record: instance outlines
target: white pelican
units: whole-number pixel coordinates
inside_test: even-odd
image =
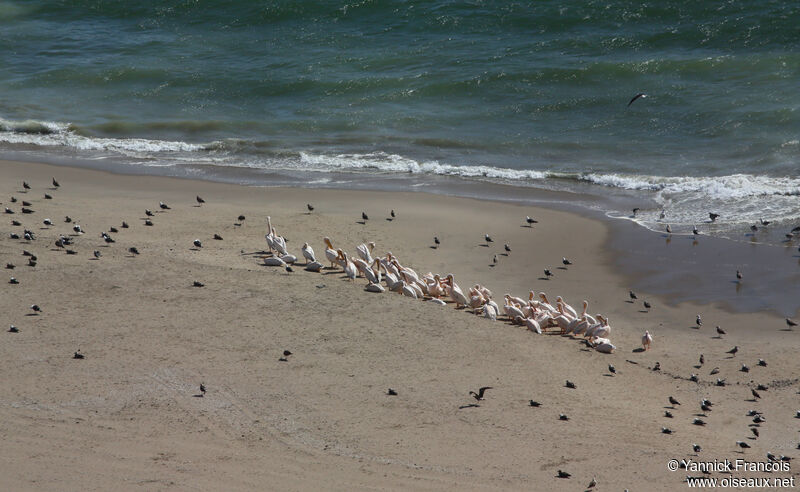
[[[371,292],[379,293],[383,293],[385,290],[382,286],[376,283],[370,283],[366,286],[365,290]]]
[[[593,330],[592,336],[596,337],[607,338],[610,334],[611,328],[608,324],[608,320],[602,316],[598,314],[598,318],[600,321],[600,326]]]
[[[363,260],[369,264],[373,263],[373,259],[371,253],[375,247],[375,242],[370,242],[365,244],[363,243],[357,246],[356,249],[358,254]]]
[[[264,259],[264,264],[267,266],[281,266],[285,267],[287,262],[283,261],[280,257],[268,257]]]
[[[360,258],[354,258],[351,260],[356,267],[357,271],[357,277],[359,273],[359,272],[365,276],[366,278],[366,274],[365,271],[370,269],[369,265],[363,260]]]
[[[556,302],[562,304],[564,308],[565,314],[569,314],[572,318],[577,318],[578,316],[576,310],[571,306],[565,302],[561,296],[556,297]]]
[[[381,269],[381,265],[378,259],[376,258],[373,262],[371,267],[369,270],[373,273],[375,282],[373,283],[377,283],[379,284],[381,282],[382,278],[380,270]]]
[[[417,294],[415,290],[408,284],[404,281],[402,281],[402,291],[401,289],[402,294],[408,297],[411,297],[415,299],[417,298]]]
[[[274,236],[273,229],[271,223],[271,217],[267,215],[267,234],[265,235],[265,239],[271,251],[275,249],[274,244]]]
[[[525,318],[525,323],[528,329],[536,333],[541,335],[542,334],[542,330],[540,325],[535,319],[529,318]]]
[[[646,331],[644,335],[642,337],[642,343],[643,347],[645,350],[649,350],[651,346],[653,339],[653,338],[649,332],[650,331]]]
[[[452,298],[455,303],[457,308],[460,306],[466,306],[468,302],[467,298],[463,293],[459,286],[455,283],[453,274],[448,274],[447,279],[447,287],[446,287],[448,295]]]
[[[521,307],[527,305],[526,301],[521,298],[507,294],[503,295],[513,301],[516,306],[521,308]]]
[[[340,264],[338,265],[342,266],[339,259],[339,256],[336,250],[333,246],[330,239],[328,237],[324,237],[323,240],[326,246],[325,255],[327,259],[331,264],[331,268],[335,268],[335,265]]]
[[[344,271],[348,278],[352,281],[356,278],[357,271],[354,263],[348,259],[347,253],[343,252],[340,248],[337,251],[339,255],[340,259],[344,266]]]
[[[602,342],[597,344],[595,347],[596,350],[602,353],[611,353],[617,348],[609,341],[604,341]]]
[[[296,262],[297,258],[296,256],[286,253],[287,254],[282,254],[280,257],[285,263],[292,264]]]
[[[555,315],[559,315],[560,314],[556,308],[550,304],[544,292],[539,293],[540,300],[541,298],[540,307],[541,307],[549,311]]]
[[[289,254],[286,247],[285,239],[281,236],[276,235],[273,229],[273,245],[278,252],[283,255]]]
[[[497,317],[497,312],[494,307],[490,304],[485,304],[483,307],[483,314],[484,318],[490,319],[492,321],[496,321]]]
[[[499,307],[495,301],[490,299],[486,302],[485,306],[491,306],[494,310],[495,312],[499,314]]]
[[[524,313],[518,308],[514,304],[509,295],[505,295],[506,302],[503,309],[506,315],[513,321],[516,317],[525,318]]]
[[[316,261],[315,255],[313,250],[311,246],[306,242],[307,243],[304,243],[301,249],[304,257],[307,261],[306,262],[307,264]]]
[[[426,279],[426,283],[428,287],[428,291],[429,295],[433,297],[437,297],[437,298],[443,294],[440,277],[437,273],[432,279]]]
[[[317,261],[306,263],[305,270],[315,272],[320,272],[321,270],[324,266],[323,264]]]
[[[432,298],[428,301],[438,305],[445,306],[446,304],[445,302],[440,299],[436,298]]]
[[[422,289],[419,285],[418,283],[412,282],[407,284],[408,286],[414,290],[417,296],[417,298],[421,298],[420,299],[424,298],[424,293]]]

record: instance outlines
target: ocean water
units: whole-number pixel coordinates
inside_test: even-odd
[[[800,3],[750,0],[718,2],[558,1],[525,2],[379,1],[202,1],[0,0],[0,158],[29,159],[262,184],[450,190],[464,183],[475,196],[498,185],[515,187],[508,195],[523,199],[530,187],[574,192],[608,216],[629,218],[658,231],[669,222],[675,232],[689,233],[695,223],[705,233],[740,240],[779,243],[800,218]],[[773,222],[753,236],[749,228],[762,218]],[[709,211],[722,215],[711,225]],[[648,95],[627,105],[638,92]]]

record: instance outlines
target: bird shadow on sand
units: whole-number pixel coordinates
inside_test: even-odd
[[[478,408],[481,406],[478,404],[473,403],[464,405],[458,407],[459,409],[474,408]]]
[[[565,270],[565,271],[569,269],[567,267],[561,266],[562,267],[557,267],[557,269],[561,270]]]
[[[478,246],[484,247],[488,248],[490,246],[487,244],[479,244]]]
[[[384,220],[389,221],[390,221],[390,222],[394,220],[393,218],[387,218]]]
[[[38,316],[38,313],[29,313],[24,316]]]
[[[782,328],[778,331],[795,331],[791,328]]]
[[[647,310],[640,310],[637,312],[641,313],[645,313],[646,314],[650,312]]]
[[[508,257],[510,255],[507,253],[500,253],[501,257],[502,256]]]
[[[614,377],[614,374],[605,374],[602,376],[609,377]]]
[[[641,353],[645,351],[645,349],[643,348],[637,348],[632,350],[633,353]]]
[[[630,304],[634,304],[635,302],[632,300],[626,300],[625,302]]]
[[[438,247],[436,246],[429,246],[431,250],[432,249],[438,249]]]
[[[356,221],[356,223],[362,225],[366,225],[366,221]]]
[[[539,277],[538,280],[548,281],[551,280],[547,277]]]
[[[192,397],[198,398],[202,398],[205,396],[202,394],[195,394],[191,396],[194,396]]]

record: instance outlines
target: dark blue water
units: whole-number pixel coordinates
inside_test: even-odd
[[[271,183],[278,174],[324,184],[335,174],[353,174],[352,182],[387,175],[409,175],[422,182],[430,175],[631,197],[642,203],[637,219],[648,227],[687,231],[697,223],[708,233],[740,238],[762,216],[783,227],[800,218],[800,3],[763,1],[646,3],[629,1],[449,2],[190,1],[38,1],[0,1],[0,157],[61,158],[188,172],[201,177],[246,176],[252,182]],[[722,214],[716,224],[705,224],[709,210]],[[632,95],[648,94],[627,107]],[[613,216],[629,213],[621,209],[606,211]]]

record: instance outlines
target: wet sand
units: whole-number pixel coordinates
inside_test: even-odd
[[[796,331],[787,331],[782,317],[766,312],[736,314],[702,302],[672,306],[645,290],[637,293],[654,305],[648,312],[627,297],[633,278],[622,276],[608,247],[609,230],[603,223],[572,213],[510,204],[416,193],[260,188],[160,177],[128,176],[39,164],[0,162],[0,205],[17,211],[2,218],[0,260],[14,263],[18,285],[2,283],[0,365],[1,482],[11,490],[375,490],[578,490],[596,476],[599,490],[679,490],[687,472],[667,470],[669,458],[765,460],[766,452],[792,456],[798,443]],[[376,241],[376,254],[389,251],[418,272],[452,273],[464,289],[477,282],[490,288],[501,305],[504,292],[526,297],[528,290],[562,296],[574,306],[588,299],[591,312],[608,315],[617,352],[608,356],[586,348],[580,340],[554,335],[540,336],[506,322],[491,322],[449,304],[443,307],[393,294],[365,293],[363,278],[351,283],[337,270],[318,274],[263,266],[265,222],[268,215],[295,255],[306,240],[323,257],[323,235],[351,253],[361,241]],[[59,234],[73,233],[63,216],[70,215],[86,232],[75,237],[72,256],[53,245]],[[704,396],[715,402],[703,428],[692,424]],[[751,407],[764,413],[759,439],[751,439]],[[640,337],[646,329],[656,337],[651,351],[640,352]],[[34,242],[8,238],[25,227],[37,233]],[[11,196],[30,201],[35,214],[20,214],[21,203],[8,203]],[[127,223],[107,246],[99,233]],[[468,391],[492,385],[484,401],[476,402]],[[749,401],[756,383],[769,386],[759,401]],[[28,267],[22,249],[38,255],[37,267]],[[794,471],[776,474],[738,473],[738,477],[797,475]],[[144,226],[145,208],[154,210],[153,227]],[[559,269],[563,255],[573,260],[568,270]],[[740,453],[735,441],[747,441],[752,448]],[[56,176],[62,187],[50,191],[50,176]],[[556,479],[558,469],[571,473],[572,479]],[[30,316],[33,302],[42,307],[42,314]],[[556,273],[550,280],[542,280],[544,267]],[[669,410],[670,394],[683,404]],[[482,241],[486,232],[496,240],[489,247]],[[526,214],[540,222],[525,228]],[[293,353],[285,363],[278,360],[286,349]],[[434,235],[443,241],[440,249],[432,249]],[[692,442],[704,448],[694,457]],[[715,324],[728,332],[717,338]],[[705,324],[694,328],[698,312]],[[706,364],[694,368],[702,352]],[[23,179],[33,188],[22,194]],[[740,346],[735,358],[725,351]],[[4,332],[13,323],[20,333]],[[513,250],[502,257],[504,242]],[[568,378],[578,389],[563,387]],[[198,397],[201,381],[208,392]],[[197,207],[195,194],[207,201]],[[159,200],[172,207],[161,212]],[[86,359],[71,358],[78,349]],[[361,211],[371,218],[361,225]]]

